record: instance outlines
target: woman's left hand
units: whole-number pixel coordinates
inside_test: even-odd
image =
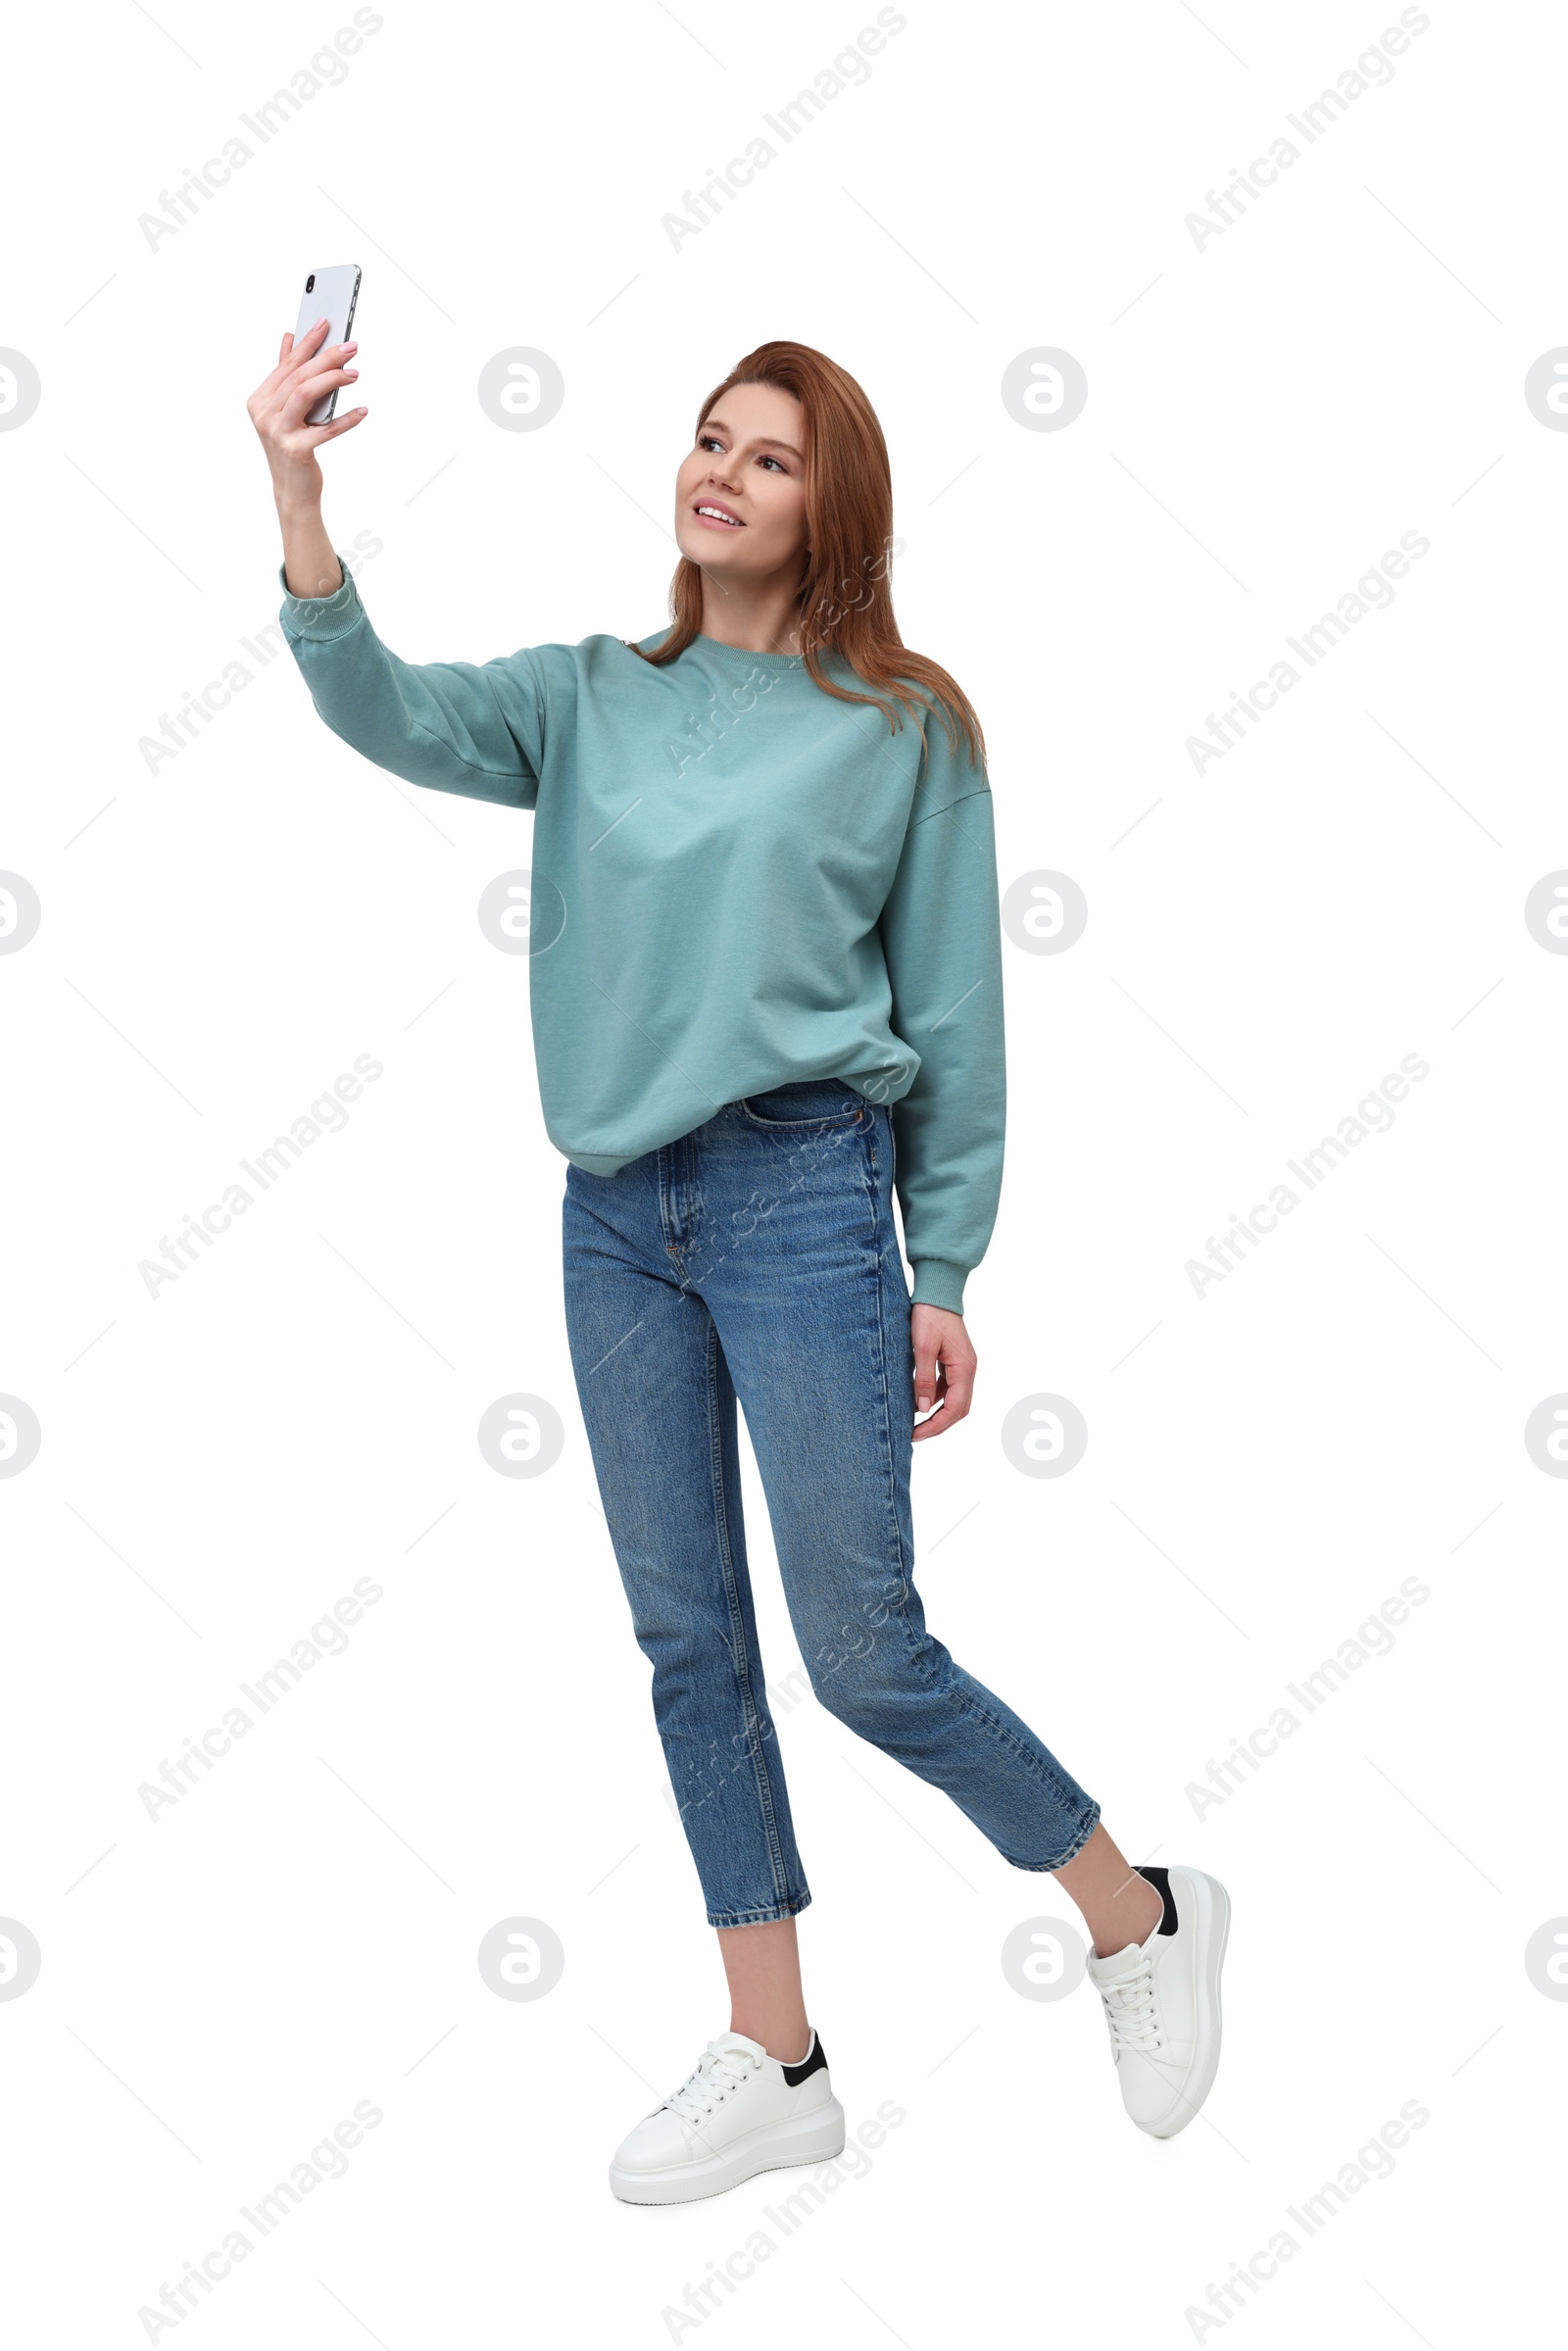
[[[911,1309],[914,1411],[931,1417],[917,1421],[912,1433],[914,1442],[940,1435],[968,1414],[978,1360],[960,1314],[918,1302]]]

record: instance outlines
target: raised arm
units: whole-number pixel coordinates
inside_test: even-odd
[[[331,543],[321,515],[322,476],[317,454],[322,443],[354,428],[368,412],[362,406],[321,426],[305,423],[306,413],[321,395],[354,379],[354,342],[326,347],[324,319],[299,340],[284,335],[277,365],[247,404],[267,457],[284,545],[282,628],[322,721],[363,756],[412,783],[519,808],[535,807],[543,756],[544,696],[537,665],[526,652],[479,665],[460,662],[410,664],[381,643]]]
[[[296,344],[292,334],[283,335],[277,365],[246,404],[267,457],[283,542],[286,586],[297,597],[325,597],[342,585],[343,573],[321,516],[323,480],[317,454],[320,445],[355,428],[368,412],[363,405],[321,425],[306,425],[304,416],[321,396],[356,380],[358,370],[348,364],[359,347],[356,341],[327,347],[324,340],[328,321],[323,318]]]

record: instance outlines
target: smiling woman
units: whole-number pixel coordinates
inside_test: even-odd
[[[671,624],[633,644],[608,634],[524,649],[486,662],[405,663],[381,642],[322,525],[318,449],[367,414],[307,426],[311,404],[353,379],[353,344],[323,349],[324,320],[282,353],[249,407],[270,464],[284,548],[282,626],[322,720],[368,759],[415,783],[533,811],[532,903],[551,910],[531,940],[530,1007],[546,1130],[565,1157],[564,1311],[580,1404],[680,1817],[730,1987],[731,2019],[682,2085],[616,2150],[610,2184],[627,2202],[684,2203],[767,2169],[838,2156],[846,2126],[802,1991],[795,1920],[809,1902],[766,1692],[744,1540],[738,1428],[742,1406],[766,1499],[785,1595],[814,1696],[841,1722],[945,1792],[1013,1867],[1054,1874],[1089,1923],[1125,2109],[1152,2136],[1174,2135],[1207,2095],[1218,2061],[1227,1896],[1202,1872],[1129,1868],[1087,1794],[1023,1720],[930,1635],[912,1579],[911,1453],[967,1415],[977,1366],[961,1308],[998,1213],[1005,1100],[1000,922],[991,791],[978,718],[948,672],[902,644],[888,578],[893,488],[884,435],[860,384],[825,355],[793,341],[764,342],[704,399],[676,479]]]

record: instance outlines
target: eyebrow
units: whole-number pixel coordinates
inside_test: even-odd
[[[803,453],[793,445],[783,441],[760,436],[755,443],[756,447],[783,451],[804,463]],[[733,440],[735,436],[732,429],[720,419],[710,416],[704,422],[702,431],[716,430],[723,432]]]

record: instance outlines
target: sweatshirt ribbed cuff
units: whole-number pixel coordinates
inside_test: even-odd
[[[286,634],[295,637],[309,637],[324,641],[344,635],[356,625],[364,610],[347,563],[339,552],[338,558],[344,576],[339,588],[327,596],[309,598],[296,597],[288,588],[285,563],[279,563],[278,578],[285,597],[281,616]]]
[[[914,1261],[911,1303],[924,1303],[961,1315],[963,1311],[963,1295],[967,1268],[935,1258]]]

